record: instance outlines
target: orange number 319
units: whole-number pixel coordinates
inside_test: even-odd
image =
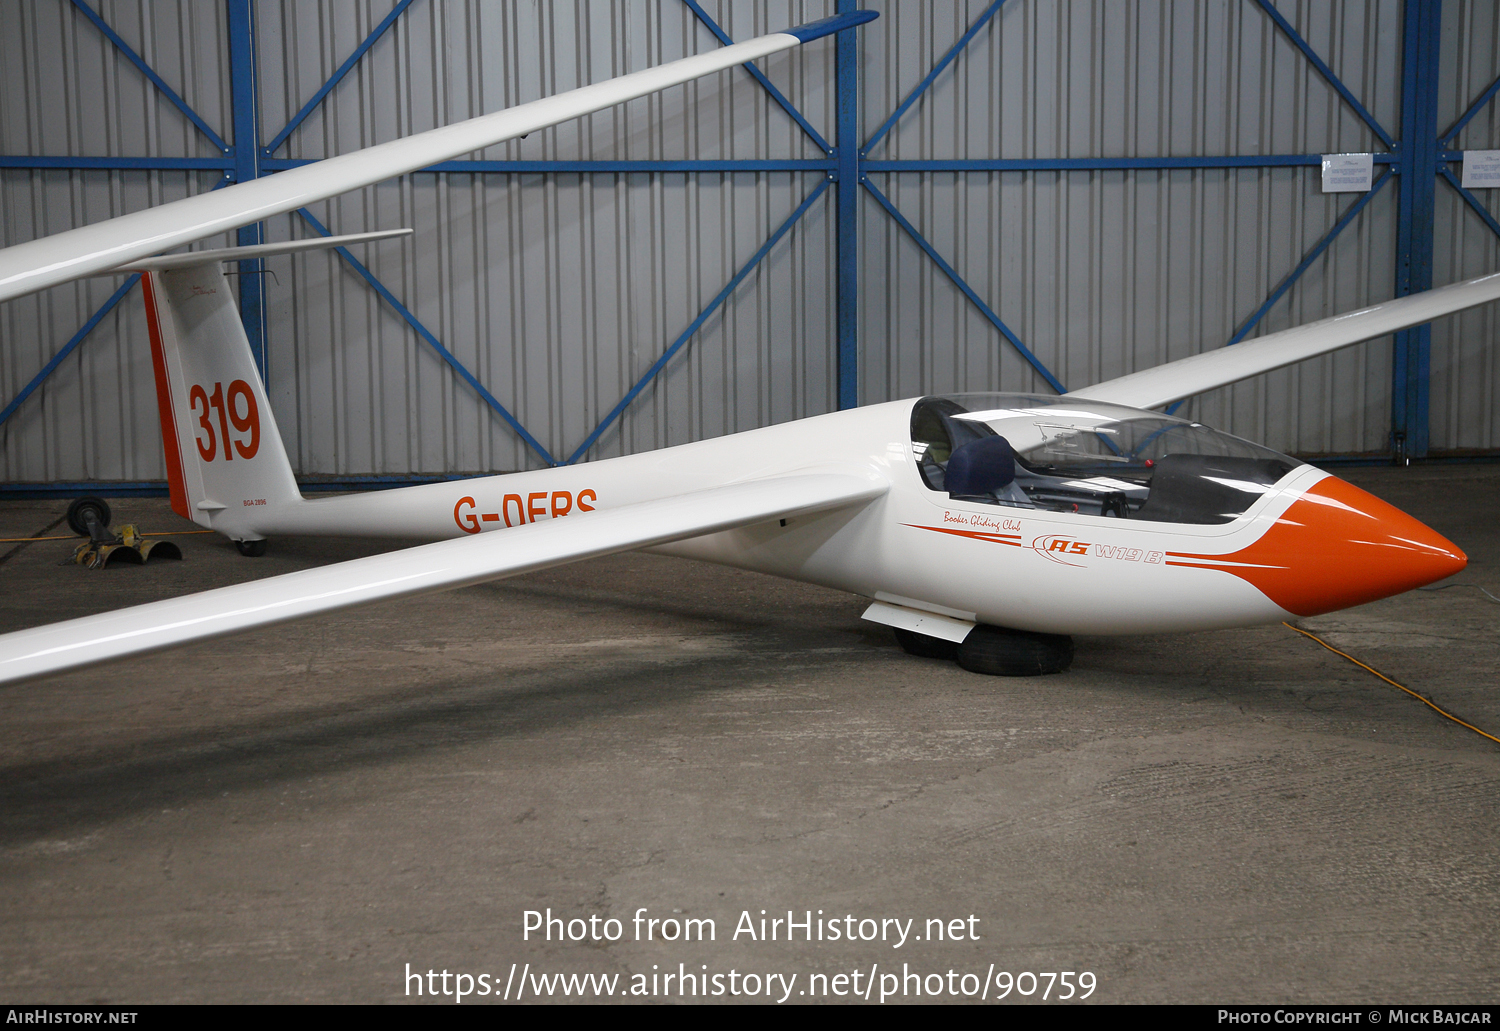
[[[220,452],[219,441],[223,441],[222,454],[225,461],[232,460],[237,452],[240,458],[251,459],[258,451],[260,436],[260,422],[257,402],[249,385],[243,380],[234,380],[229,386],[226,400],[222,383],[214,383],[211,394],[201,385],[193,385],[189,393],[190,404],[197,417],[202,434],[194,434],[200,457],[205,461],[213,461]],[[248,441],[231,437],[230,426],[239,434],[248,434]],[[218,434],[210,413],[217,413]],[[200,400],[203,408],[199,413]]]

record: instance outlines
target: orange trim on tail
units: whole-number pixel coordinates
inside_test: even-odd
[[[166,363],[156,298],[156,273],[145,272],[141,278],[143,288],[156,384],[157,396],[172,510],[185,519],[192,519],[185,488],[184,473],[171,396],[169,376]]]

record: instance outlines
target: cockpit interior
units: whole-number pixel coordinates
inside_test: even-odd
[[[1232,521],[1302,462],[1203,425],[1158,413],[1072,398],[1007,394],[966,394],[922,398],[914,407],[911,419],[912,448],[925,486],[954,500],[1015,508],[1186,524],[1224,524]]]

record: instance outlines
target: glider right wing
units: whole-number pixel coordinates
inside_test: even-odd
[[[889,482],[874,472],[851,468],[847,470],[817,470],[726,485],[572,517],[419,546],[48,625],[0,636],[0,684],[371,602],[448,589],[697,536],[776,518],[868,503],[888,491]]]
[[[394,177],[688,81],[772,54],[875,19],[877,12],[855,11],[788,29],[496,112],[252,180],[0,250],[0,302],[117,266]]]

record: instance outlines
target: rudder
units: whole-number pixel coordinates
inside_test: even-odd
[[[302,500],[230,289],[219,261],[178,268],[146,271],[142,275],[172,509],[179,515],[237,540],[261,538],[255,524],[271,509]]]

